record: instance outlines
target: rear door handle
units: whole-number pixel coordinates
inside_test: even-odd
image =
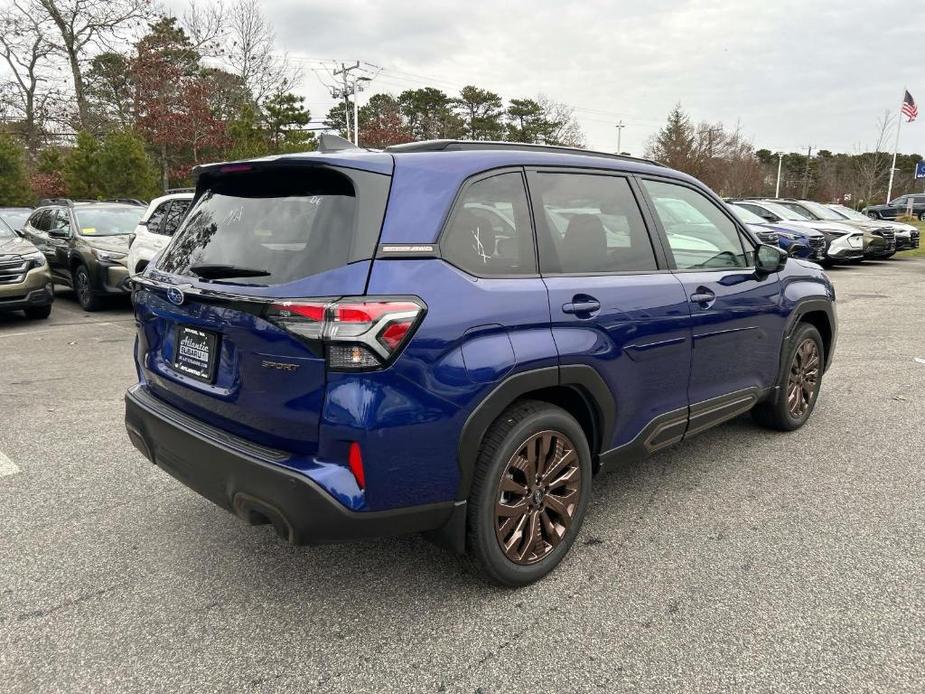
[[[596,300],[583,300],[563,304],[562,309],[563,313],[574,314],[588,314],[599,311],[601,307],[600,303]]]
[[[693,293],[690,297],[691,302],[703,305],[712,303],[715,301],[716,297],[715,293],[707,289],[700,287],[697,292]]]

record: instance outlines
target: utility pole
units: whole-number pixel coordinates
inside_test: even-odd
[[[617,134],[617,155],[622,153],[621,143],[622,135],[622,131],[625,126],[622,119],[616,124]]]
[[[775,194],[775,198],[780,198],[780,191],[781,175],[782,167],[783,151],[777,153],[779,159],[777,171],[777,177]]]
[[[359,147],[359,130],[357,94],[363,89],[360,82],[370,82],[371,78],[351,75],[352,71],[362,69],[360,62],[356,61],[353,65],[347,66],[342,62],[340,69],[333,72],[334,77],[341,77],[342,88],[331,88],[332,98],[338,99],[343,97],[345,109],[345,119],[347,139],[351,139],[350,114],[349,116],[351,96],[353,103],[353,143]]]
[[[713,136],[714,132],[722,132],[722,128],[715,127],[713,128],[708,128],[707,132],[708,140],[708,158],[712,159],[713,155]]]
[[[809,177],[812,148],[813,147],[809,146],[807,156],[802,186],[802,193],[801,197],[804,199],[806,198],[808,193]]]

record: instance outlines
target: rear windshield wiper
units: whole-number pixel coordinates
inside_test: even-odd
[[[199,277],[206,279],[216,279],[242,277],[263,277],[271,275],[269,271],[258,269],[226,264],[195,264],[190,267],[190,271]]]

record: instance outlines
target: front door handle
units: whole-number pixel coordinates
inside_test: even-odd
[[[563,304],[562,309],[563,313],[574,314],[590,314],[599,311],[601,307],[600,303],[594,299],[589,298],[583,300],[570,302]]]
[[[716,297],[715,293],[701,286],[697,291],[690,296],[690,301],[701,305],[707,307],[715,301]]]

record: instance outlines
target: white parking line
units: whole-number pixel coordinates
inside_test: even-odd
[[[18,473],[20,470],[17,465],[12,462],[6,455],[0,452],[0,478]]]

